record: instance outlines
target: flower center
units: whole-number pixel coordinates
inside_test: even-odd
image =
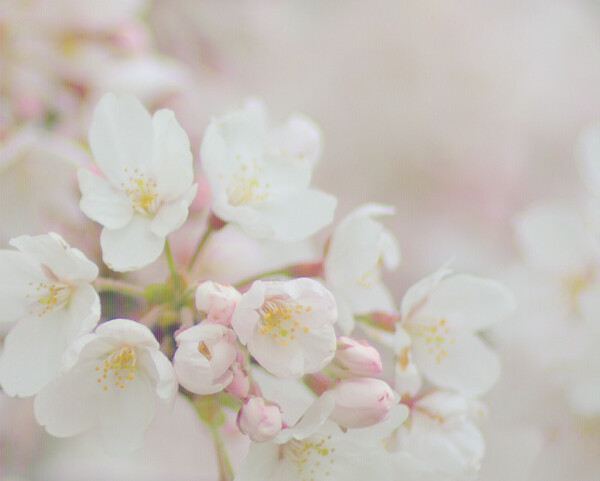
[[[249,169],[245,164],[241,165],[239,170],[233,174],[226,188],[229,203],[234,206],[247,205],[253,202],[267,199],[269,196],[268,190],[270,183],[261,184],[258,179],[260,173],[262,169],[257,163],[255,158],[252,158],[251,164]],[[239,161],[239,154],[235,159]]]
[[[335,452],[335,448],[327,445],[331,439],[331,435],[323,436],[316,434],[306,439],[300,440],[293,439],[282,446],[280,457],[284,459],[294,467],[298,476],[302,476],[302,481],[314,481],[323,479],[322,475],[327,476],[331,474],[329,470],[335,462],[334,456]]]
[[[423,338],[428,346],[428,352],[431,354],[435,354],[437,364],[441,363],[441,361],[447,354],[447,343],[455,344],[455,338],[448,336],[449,330],[446,324],[446,320],[442,318],[435,324],[426,326],[407,323],[404,327],[411,334]]]
[[[122,182],[121,186],[127,194],[131,202],[132,208],[139,213],[147,216],[151,216],[155,214],[160,204],[158,197],[156,182],[152,179],[147,177],[136,169],[129,175],[127,183]],[[125,174],[129,174],[129,171],[126,167],[124,170]]]
[[[309,333],[309,328],[306,326],[302,326],[298,318],[303,313],[311,311],[311,306],[305,306],[299,303],[276,300],[267,300],[260,309],[259,333],[262,335],[270,335],[273,339],[278,339],[280,344],[284,347],[290,340],[294,340],[297,332]]]
[[[60,282],[39,282],[36,286],[33,282],[29,282],[29,286],[34,287],[36,292],[31,294],[26,295],[27,299],[32,297],[36,299],[29,307],[29,314],[35,314],[39,317],[55,309],[61,308],[67,305],[71,296],[73,288],[69,284]]]
[[[133,380],[137,365],[137,351],[134,347],[128,346],[124,346],[112,352],[104,361],[103,365],[99,364],[95,368],[99,376],[97,381],[104,391],[108,391],[108,386],[111,385],[123,389],[128,381]]]

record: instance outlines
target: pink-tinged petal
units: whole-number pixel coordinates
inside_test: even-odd
[[[89,132],[89,144],[97,164],[113,185],[118,186],[123,182],[127,181],[132,172],[137,168],[141,174],[148,174],[147,169],[152,155],[153,135],[152,120],[149,113],[135,97],[128,95],[117,97],[112,94],[107,94],[99,101],[94,110],[92,121]]]
[[[98,294],[90,284],[85,284],[77,287],[71,295],[68,307],[68,311],[71,318],[72,326],[74,330],[73,337],[90,332],[97,324],[100,318],[100,300]]]
[[[162,254],[166,237],[158,236],[151,231],[152,220],[136,214],[124,228],[114,230],[103,228],[100,239],[104,261],[113,271],[124,272],[139,269],[152,263]]]
[[[151,330],[142,324],[128,319],[114,319],[99,325],[95,332],[99,338],[109,338],[114,340],[118,343],[129,343],[133,345],[140,346],[150,349],[159,349],[159,344]]]
[[[175,353],[173,361],[176,374],[178,380],[181,385],[190,391],[202,394],[210,394],[213,387],[212,384],[213,379],[210,364],[207,358],[199,354],[197,347],[192,344],[186,342],[178,347]]]
[[[266,219],[273,230],[273,237],[284,242],[292,242],[306,239],[332,222],[337,203],[337,199],[333,196],[315,189],[308,189],[285,202],[275,202],[266,204],[260,208],[260,214]]]
[[[92,173],[88,170],[84,168],[80,168],[77,172],[79,186],[82,196],[79,206],[86,216],[108,228],[117,229],[126,225],[132,218],[134,211],[132,207],[131,201],[125,192],[118,189],[102,178]]]
[[[54,436],[65,437],[81,433],[94,427],[105,413],[110,404],[110,400],[115,391],[103,391],[97,380],[98,376],[95,370],[96,362],[90,361],[78,365],[48,385],[36,396],[34,403],[34,412],[37,422],[46,428],[47,432]]]
[[[190,145],[187,135],[175,118],[174,114],[171,110],[163,109],[154,113],[152,120],[154,132],[150,169],[153,176],[156,180],[159,197],[165,202],[169,202],[184,194],[189,188],[193,180],[193,172],[192,165],[193,159],[190,149]]]
[[[0,322],[11,322],[22,316],[27,310],[28,306],[32,300],[26,297],[35,295],[35,285],[46,280],[46,278],[40,266],[29,257],[20,252],[8,250],[0,250],[0,306]]]
[[[472,331],[484,329],[508,317],[515,310],[515,302],[511,293],[499,282],[470,275],[458,274],[446,278],[438,284],[436,288],[430,293],[427,301],[423,307],[416,315],[420,318],[435,319],[444,318],[448,325],[455,329],[464,329]]]
[[[185,194],[183,197],[168,203],[161,205],[158,211],[155,215],[150,225],[152,232],[158,236],[166,237],[171,232],[181,227],[187,218],[188,214],[188,207],[196,193],[197,187],[195,183]]]
[[[57,376],[63,352],[67,349],[70,339],[68,335],[71,321],[65,310],[57,310],[48,313],[42,317],[25,317],[16,324],[6,337],[0,359],[0,383],[3,389],[8,395],[24,397],[34,395],[53,379]]]
[[[500,376],[500,363],[495,353],[491,350],[474,334],[466,332],[455,337],[453,343],[449,337],[442,346],[445,354],[432,342],[428,344],[421,336],[414,336],[412,350],[416,364],[429,381],[438,386],[456,390],[465,394],[477,396],[485,392],[493,386]]]
[[[98,269],[96,265],[84,256],[82,252],[75,248],[70,247],[66,241],[58,234],[51,232],[52,233],[35,236],[31,236],[23,235],[10,240],[10,244],[17,248],[22,252],[51,270],[54,275],[60,280],[64,280],[74,282],[84,281],[89,282],[96,278],[98,274]]]
[[[106,413],[99,422],[99,428],[105,450],[109,454],[119,455],[131,453],[142,445],[144,433],[152,421],[156,411],[157,399],[153,387],[147,378],[141,375],[137,375],[122,389],[115,390],[107,402]],[[106,393],[98,393],[100,397]]]

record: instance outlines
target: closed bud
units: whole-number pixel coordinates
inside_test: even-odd
[[[367,342],[363,340],[356,340],[352,338],[343,336],[338,338],[335,358],[341,367],[354,375],[371,376],[381,373],[382,369],[382,361],[379,352]]]
[[[237,423],[240,430],[249,436],[252,441],[259,442],[265,442],[274,438],[282,430],[282,412],[278,405],[271,403],[267,403],[262,397],[251,397],[246,399],[239,412],[237,418]]]
[[[201,311],[206,312],[206,321],[227,326],[230,325],[233,312],[241,296],[237,290],[231,286],[219,284],[212,281],[207,281],[198,286],[195,299],[196,307]]]

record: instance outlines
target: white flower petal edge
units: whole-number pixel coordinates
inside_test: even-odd
[[[284,282],[270,281],[255,281],[249,291],[242,296],[233,313],[231,324],[241,343],[247,346],[248,350],[261,366],[276,376],[287,378],[297,378],[307,373],[317,372],[332,360],[336,349],[336,336],[333,326],[337,319],[337,309],[333,295],[314,279],[300,278]]]
[[[333,401],[330,396],[324,395],[315,401],[298,423],[294,427],[283,430],[274,441],[262,443],[252,443],[249,453],[235,479],[237,481],[247,481],[259,479],[267,481],[303,481],[307,479],[332,480],[357,480],[374,479],[389,481],[393,480],[393,475],[390,457],[379,442],[400,425],[408,416],[408,410],[405,406],[397,405],[384,422],[367,428],[351,429],[344,432],[334,423],[327,419],[333,408]]]
[[[464,274],[450,275],[450,270],[442,269],[421,281],[407,291],[401,307],[402,316],[401,325],[404,332],[410,336],[410,341],[396,337],[396,357],[406,361],[404,368],[408,366],[408,346],[418,369],[434,384],[472,395],[479,395],[486,391],[497,381],[501,367],[496,356],[474,333],[507,317],[514,311],[515,303],[511,293],[498,282]]]
[[[224,220],[238,224],[248,235],[290,242],[306,239],[332,221],[337,202],[334,197],[309,187],[313,167],[320,152],[320,135],[318,129],[308,119],[296,116],[291,118],[286,125],[273,132],[268,132],[263,106],[257,101],[247,101],[243,108],[211,122],[204,135],[201,151],[202,166],[207,175],[214,200],[212,208],[215,214]]]
[[[175,397],[177,386],[174,371],[169,361],[159,350],[159,345],[150,330],[137,322],[125,319],[114,319],[99,326],[95,333],[87,334],[73,344],[65,357],[64,373],[48,385],[36,396],[34,403],[35,418],[51,434],[58,437],[72,436],[96,428],[102,437],[106,451],[111,454],[125,454],[135,450],[142,444],[144,432],[154,417],[158,401],[168,403]]]
[[[187,135],[179,125],[171,111],[159,109],[152,117],[137,99],[131,96],[117,97],[109,93],[99,101],[94,112],[89,134],[89,143],[96,162],[107,179],[101,178],[81,168],[77,173],[82,197],[79,207],[86,215],[104,226],[100,240],[104,261],[111,269],[122,272],[139,269],[155,261],[162,253],[166,236],[183,224],[188,214],[188,208],[196,193],[197,185],[193,183],[192,155]]]
[[[351,333],[354,326],[353,314],[363,314],[375,311],[395,312],[395,305],[392,296],[380,279],[382,263],[389,270],[395,269],[400,261],[400,252],[397,240],[375,217],[394,214],[394,207],[373,203],[363,205],[352,212],[342,220],[332,235],[324,265],[326,285],[331,288],[340,307],[340,328],[345,335]]]
[[[7,336],[0,360],[0,384],[5,392],[12,396],[33,396],[57,375],[63,354],[71,343],[79,336],[91,331],[96,325],[100,317],[100,303],[98,295],[90,284],[98,275],[98,268],[78,250],[69,246],[59,234],[52,233],[38,236],[19,236],[9,242],[20,251],[0,250],[0,301],[3,321],[18,321]]]

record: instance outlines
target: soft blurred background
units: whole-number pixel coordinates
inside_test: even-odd
[[[575,161],[576,142],[584,127],[600,119],[600,3],[596,0],[441,0],[411,1],[308,0],[214,1],[184,0],[130,0],[102,2],[91,0],[4,0],[0,6],[1,80],[0,137],[0,220],[2,245],[15,234],[41,232],[82,221],[78,213],[69,211],[66,190],[77,196],[74,180],[58,174],[61,167],[88,162],[85,140],[92,106],[104,91],[131,92],[143,98],[148,108],[171,107],[190,136],[196,156],[206,123],[251,96],[262,97],[276,123],[295,111],[310,115],[322,128],[325,148],[313,182],[339,198],[338,219],[363,202],[377,201],[394,205],[398,214],[385,223],[400,240],[403,260],[399,270],[385,278],[398,301],[407,287],[452,258],[456,269],[497,276],[515,257],[511,219],[535,199],[581,200],[583,187]],[[597,426],[585,427],[585,440],[574,427],[558,431],[531,414],[549,399],[558,404],[550,416],[561,417],[567,410],[550,390],[531,388],[537,372],[527,373],[512,354],[508,356],[502,389],[490,395],[491,421],[487,431],[488,451],[481,480],[596,480],[600,450]],[[27,416],[31,405],[1,398],[1,479],[65,479],[70,470]],[[504,400],[527,396],[527,413],[493,415],[506,407]],[[35,458],[40,452],[54,455],[48,478],[36,478]],[[574,455],[580,455],[577,468],[552,468],[551,462]],[[59,158],[42,181],[34,177],[52,158]],[[49,186],[63,185],[59,201]],[[64,146],[64,135],[81,141]],[[93,246],[90,231],[80,233]]]

